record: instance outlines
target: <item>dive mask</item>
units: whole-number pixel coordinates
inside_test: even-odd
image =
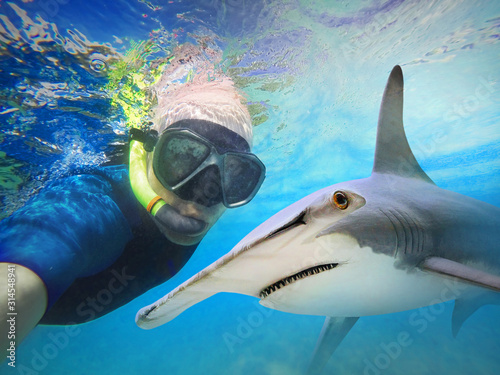
[[[137,130],[131,129],[131,137],[144,143],[145,150],[153,153],[153,170],[157,178],[166,189],[173,192],[182,199],[195,202],[208,207],[222,202],[228,208],[239,207],[251,201],[258,191],[265,177],[265,166],[256,155],[250,153],[248,143],[239,135],[220,125],[202,120],[182,120],[165,129],[160,136],[154,130],[139,136]]]

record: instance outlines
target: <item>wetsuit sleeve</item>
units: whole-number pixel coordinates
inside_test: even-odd
[[[0,262],[16,263],[31,269],[41,278],[47,287],[49,309],[77,277],[86,277],[101,271],[113,263],[122,253],[126,243],[133,237],[128,222],[113,199],[113,190],[109,182],[103,177],[91,175],[82,175],[71,177],[55,182],[29,201],[25,206],[0,223]]]

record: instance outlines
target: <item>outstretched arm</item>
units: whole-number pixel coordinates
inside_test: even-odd
[[[38,323],[45,312],[47,305],[47,292],[43,281],[33,272],[27,268],[16,264],[8,263],[0,263],[0,353],[8,353],[0,359],[1,363],[9,354],[10,350],[16,348],[19,344]]]
[[[16,342],[27,334],[38,322],[46,312],[78,277],[83,277],[94,274],[106,268],[120,256],[126,243],[131,237],[130,227],[125,217],[113,199],[113,191],[109,182],[102,177],[91,175],[80,175],[66,178],[55,182],[30,200],[21,208],[0,223],[0,342],[2,350],[10,347],[9,333],[11,321],[16,321]],[[9,297],[15,297],[15,308],[18,315],[9,315]]]

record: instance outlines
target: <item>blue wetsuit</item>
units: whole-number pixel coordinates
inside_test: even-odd
[[[130,186],[128,172],[125,166],[111,166],[96,169],[92,174],[75,175],[54,182],[9,217],[0,222],[0,262],[21,264],[37,273],[46,285],[48,293],[48,307],[41,324],[68,324],[83,323],[104,315],[123,305],[150,289],[164,282],[178,272],[191,256],[198,245],[181,246],[168,241],[157,228],[151,217],[135,198]]]

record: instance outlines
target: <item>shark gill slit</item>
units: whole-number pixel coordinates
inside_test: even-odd
[[[414,218],[412,218],[413,224],[414,222],[414,227],[416,231],[417,235],[417,245],[416,250],[418,254],[422,253],[423,252],[423,248],[424,236],[423,231],[419,222]]]
[[[398,252],[401,248],[404,254],[407,254],[409,249],[409,245],[411,241],[411,232],[408,227],[408,223],[399,211],[395,210],[387,210],[394,218],[397,223],[394,224],[397,228],[397,233],[401,234],[402,239],[400,244],[398,241]]]
[[[387,217],[393,227],[396,237],[396,244],[393,256],[394,256],[395,259],[397,257],[400,240],[400,235],[399,235],[397,226],[393,219],[388,213],[383,210],[379,209],[379,211]]]
[[[396,229],[396,232],[398,240],[397,246],[398,250],[402,250],[404,254],[413,254],[415,248],[417,253],[419,252],[418,248],[420,247],[419,243],[420,241],[419,237],[419,232],[418,227],[413,219],[409,215],[405,214],[398,210],[388,210],[387,212],[395,219],[391,221]],[[414,241],[418,242],[414,245]],[[390,216],[386,214],[387,218]]]
[[[424,246],[425,238],[423,230],[418,222],[411,216],[401,211],[397,210],[390,210],[389,212],[397,221],[400,225],[394,223],[392,224],[398,227],[396,233],[403,233],[405,238],[404,245],[404,254],[419,254],[423,252]],[[399,248],[399,242],[398,245]]]
[[[391,221],[396,230],[397,240],[397,250],[396,254],[401,250],[405,254],[407,254],[412,241],[411,237],[411,232],[408,227],[408,223],[406,219],[402,215],[401,213],[396,210],[388,210],[387,213],[391,215],[394,220],[391,219]],[[390,216],[386,214],[386,216]]]
[[[260,298],[262,299],[268,296],[274,292],[284,287],[304,278],[324,272],[332,269],[338,266],[338,263],[330,263],[311,267],[309,268],[282,279],[278,281],[263,289],[259,294]]]
[[[398,253],[401,249],[404,253],[405,252],[406,240],[406,234],[403,228],[401,221],[393,212],[389,211],[388,211],[393,217],[395,220],[395,225],[397,229],[398,236],[401,240],[402,241],[398,241]]]
[[[424,252],[425,244],[425,238],[426,238],[424,230],[418,221],[416,221],[416,225],[418,229],[419,235],[419,253],[423,253]]]
[[[401,216],[403,216],[407,222],[411,231],[412,239],[412,247],[409,249],[411,254],[420,254],[423,250],[423,235],[421,227],[414,217],[406,213],[400,212]]]
[[[410,218],[403,212],[401,212],[397,210],[394,211],[398,214],[399,214],[401,218],[404,222],[403,226],[404,230],[408,233],[408,240],[406,243],[405,254],[412,254],[413,250],[414,235],[411,223],[411,218]]]

